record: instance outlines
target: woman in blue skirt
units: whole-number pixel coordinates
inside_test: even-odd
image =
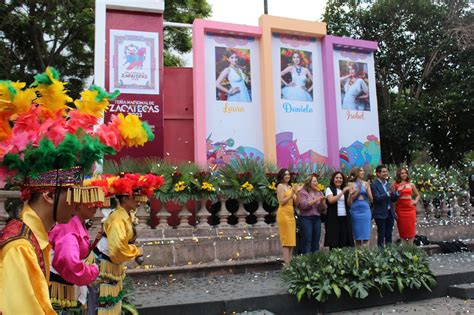
[[[356,247],[357,246],[369,245],[371,227],[371,212],[369,202],[371,203],[373,199],[370,186],[364,179],[365,171],[361,166],[353,168],[349,178],[351,189],[350,197],[352,201],[351,210],[352,228]]]

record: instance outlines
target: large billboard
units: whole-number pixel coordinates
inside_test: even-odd
[[[378,115],[375,80],[374,59],[372,52],[363,52],[352,50],[334,49],[333,56],[333,69],[335,76],[335,83],[338,135],[340,162],[341,169],[348,170],[355,166],[376,166],[381,163],[381,156],[379,132]]]
[[[242,158],[263,159],[263,136],[261,130],[261,121],[262,117],[260,91],[260,62],[259,39],[249,36],[241,36],[221,35],[206,33],[205,38],[204,69],[205,91],[206,141],[206,157],[209,165],[219,167],[232,160]]]
[[[275,128],[277,164],[280,167],[289,167],[297,168],[304,165],[309,171],[313,172],[327,165],[327,148],[323,82],[321,52],[320,42],[314,37],[309,37],[272,33],[272,59],[274,96]]]

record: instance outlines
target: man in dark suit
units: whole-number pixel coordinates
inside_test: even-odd
[[[388,179],[388,171],[385,165],[379,165],[376,169],[376,174],[377,178],[372,181],[371,186],[373,197],[373,217],[375,220],[377,227],[377,243],[380,248],[383,248],[385,244],[392,243],[392,235],[394,223],[394,219],[396,219],[396,215],[392,203],[398,199],[399,193],[391,189]]]

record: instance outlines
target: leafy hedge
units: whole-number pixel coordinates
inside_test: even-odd
[[[219,195],[232,199],[240,199],[245,203],[255,201],[261,201],[272,207],[276,207],[278,203],[276,196],[276,179],[278,168],[273,164],[260,160],[245,159],[232,161],[221,169],[216,169],[207,167],[203,168],[193,162],[175,162],[153,158],[146,158],[140,159],[124,158],[119,161],[107,160],[103,166],[103,172],[114,174],[121,172],[152,173],[165,176],[165,184],[156,192],[155,197],[163,202],[172,200],[183,203],[189,200],[217,200]],[[445,170],[433,165],[421,164],[410,168],[409,172],[413,182],[417,185],[423,200],[442,199],[452,198],[453,196],[463,194],[467,186],[467,177],[462,170],[452,168]],[[319,176],[320,189],[324,191],[329,184],[331,176],[334,170],[322,166],[316,169],[310,169],[309,164],[301,164],[292,168],[293,172],[293,182],[302,183],[310,171],[316,170]],[[388,167],[392,178],[395,179],[396,165],[389,165]],[[375,176],[372,169],[368,168],[367,173]]]
[[[375,248],[356,249],[352,248],[336,249],[329,252],[322,251],[301,256],[294,257],[289,266],[283,269],[282,276],[283,281],[288,287],[289,293],[296,295],[299,302],[305,296],[309,299],[324,302],[333,294],[339,298],[344,290],[351,297],[362,299],[367,297],[371,289],[376,289],[382,297],[383,290],[392,292],[397,288],[401,293],[405,288],[416,289],[424,288],[430,291],[436,284],[435,277],[429,269],[425,252],[413,246],[390,246],[382,250]]]

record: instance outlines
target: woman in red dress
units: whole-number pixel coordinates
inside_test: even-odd
[[[420,196],[414,184],[410,182],[407,168],[398,168],[396,175],[396,182],[393,189],[398,192],[399,196],[395,206],[397,223],[400,239],[401,237],[403,243],[412,244],[416,233],[415,229],[416,223],[416,205],[420,199]]]

